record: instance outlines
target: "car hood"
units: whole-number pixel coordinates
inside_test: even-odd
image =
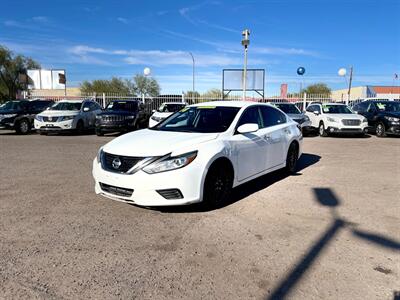
[[[162,118],[166,118],[173,114],[175,112],[157,112],[157,111],[153,113],[153,116],[156,117]]]
[[[193,149],[188,151],[196,150],[196,144],[203,143],[215,139],[220,133],[198,133],[178,132],[162,131],[146,129],[143,129],[123,135],[113,140],[104,146],[103,150],[108,153],[124,156],[144,157],[165,155],[193,145]]]
[[[1,110],[0,108],[0,113],[1,115],[6,114],[17,114],[21,113],[21,110]]]
[[[388,112],[384,111],[379,113],[383,116],[394,117],[395,117],[399,118],[400,116],[400,112]]]
[[[330,114],[326,113],[323,115],[326,115],[328,117],[340,119],[356,119],[363,120],[364,118],[363,116],[356,114]]]
[[[42,116],[46,116],[50,117],[55,116],[74,116],[79,114],[79,111],[75,111],[61,110],[45,110],[38,115]]]
[[[300,119],[304,118],[304,114],[286,114],[292,119]]]
[[[125,115],[123,116],[130,115],[136,115],[136,112],[132,111],[118,110],[105,110],[98,114],[99,116],[108,115],[106,116],[113,115]]]

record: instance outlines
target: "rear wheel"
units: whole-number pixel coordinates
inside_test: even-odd
[[[19,134],[25,134],[29,133],[30,129],[30,124],[28,120],[27,119],[23,119],[19,121],[16,127],[16,132]]]
[[[218,163],[212,165],[209,170],[205,180],[203,191],[203,202],[207,208],[217,208],[221,206],[224,202],[228,200],[232,189],[233,179],[233,173],[230,166],[224,163]]]
[[[328,135],[327,131],[325,129],[324,124],[322,121],[319,126],[319,135],[322,137],[327,137]]]
[[[376,126],[376,136],[379,137],[384,137],[386,136],[385,127],[383,123],[378,123]]]
[[[296,172],[296,167],[298,159],[298,149],[297,145],[293,142],[289,147],[287,155],[286,164],[286,171],[290,174],[295,174]]]

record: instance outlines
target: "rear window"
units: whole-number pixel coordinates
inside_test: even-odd
[[[106,108],[108,110],[115,110],[113,111],[121,110],[134,111],[138,110],[138,103],[135,101],[113,101],[108,104]]]

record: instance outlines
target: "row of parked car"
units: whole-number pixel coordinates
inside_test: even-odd
[[[26,134],[33,129],[42,135],[54,132],[71,131],[83,132],[90,129],[94,130],[98,136],[111,132],[127,132],[146,127],[153,127],[174,113],[184,108],[188,104],[180,102],[173,102],[163,103],[157,110],[151,111],[138,100],[113,100],[104,109],[96,102],[92,100],[64,100],[57,102],[37,99],[37,100],[24,100],[8,101],[0,107],[0,128],[12,129],[21,134]],[[362,101],[354,105],[352,109],[341,103],[326,103],[310,102],[303,113],[295,104],[288,102],[270,103],[285,113],[299,124],[304,134],[317,131],[320,136],[344,133],[363,135],[367,132],[374,133],[380,138],[389,134],[400,135],[400,102],[382,99]]]

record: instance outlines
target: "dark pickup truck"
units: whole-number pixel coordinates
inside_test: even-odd
[[[100,136],[105,133],[116,132],[127,132],[141,128],[146,127],[149,118],[149,114],[140,101],[136,100],[114,100],[109,103],[103,111],[103,112],[97,115],[96,118],[95,127],[96,135]]]

